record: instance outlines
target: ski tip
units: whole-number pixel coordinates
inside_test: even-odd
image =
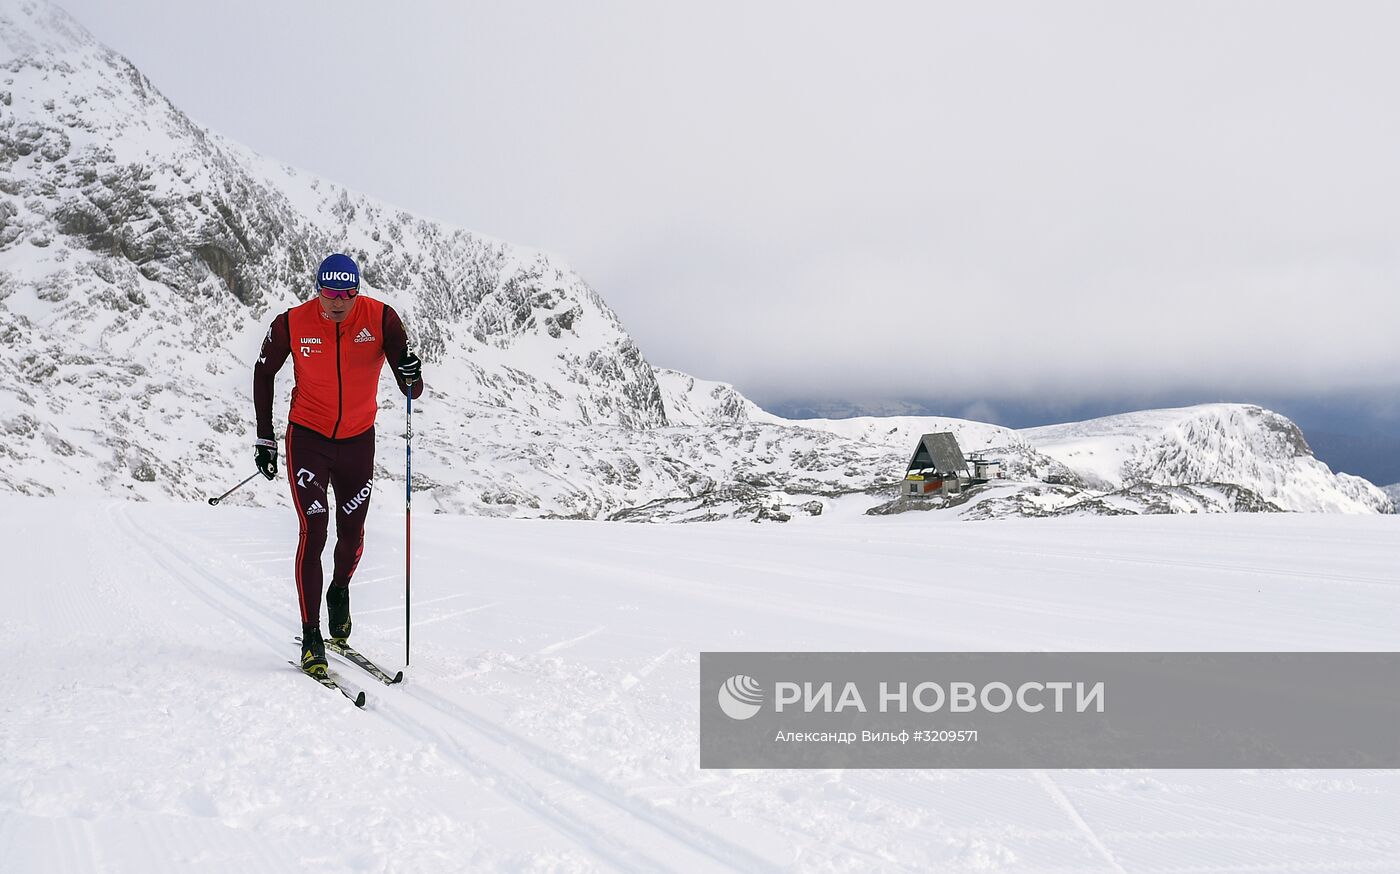
[[[353,701],[356,707],[360,708],[364,708],[366,701],[366,694],[364,691],[360,691]]]

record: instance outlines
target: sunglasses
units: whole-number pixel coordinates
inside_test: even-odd
[[[353,299],[358,293],[358,288],[344,289],[336,289],[325,287],[320,287],[320,295],[333,299]]]

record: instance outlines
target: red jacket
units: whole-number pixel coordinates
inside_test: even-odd
[[[325,315],[316,297],[283,313],[271,324],[254,370],[253,391],[259,439],[273,439],[272,400],[275,377],[289,354],[294,354],[295,385],[292,394],[289,422],[305,426],[330,439],[345,439],[361,434],[373,426],[378,407],[377,392],[380,373],[386,357],[396,364],[407,348],[407,338],[401,320],[391,306],[360,293],[344,322],[336,323]],[[413,386],[413,398],[421,396],[423,385],[421,378]],[[407,394],[408,388],[395,372],[400,390]]]

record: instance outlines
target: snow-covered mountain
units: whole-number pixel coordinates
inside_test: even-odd
[[[33,1],[12,6],[0,21],[0,59],[6,72],[3,95],[4,222],[0,242],[29,256],[5,259],[11,308],[22,312],[26,289],[48,306],[30,313],[49,334],[68,335],[75,329],[121,352],[121,338],[141,335],[140,314],[160,314],[158,341],[204,353],[219,345],[241,354],[244,329],[303,299],[313,268],[330,249],[347,250],[364,265],[366,285],[399,305],[428,361],[454,360],[462,366],[437,371],[437,388],[470,390],[480,404],[566,421],[600,421],[640,427],[665,423],[659,392],[649,367],[608,306],[567,267],[550,256],[430,222],[265,159],[192,123],[126,60],[102,46],[57,8]]]
[[[656,368],[654,372],[660,386],[668,422],[673,425],[701,426],[751,422],[783,425],[787,421],[765,411],[747,398],[730,384],[700,379],[673,369]]]
[[[399,308],[426,362],[427,394],[415,411],[415,490],[436,511],[495,515],[635,519],[799,518],[889,503],[915,438],[925,431],[954,430],[967,451],[996,451],[1014,481],[960,508],[968,517],[1100,511],[1111,493],[1176,488],[1183,501],[1120,499],[1115,513],[1265,508],[1379,511],[1390,502],[1363,480],[1330,474],[1309,452],[1290,422],[1254,408],[1219,407],[1212,412],[1161,411],[1076,436],[1072,426],[1021,432],[953,418],[907,417],[790,421],[768,414],[729,385],[652,367],[601,297],[557,258],[413,215],[253,153],[192,122],[128,61],[96,41],[65,13],[39,0],[0,4],[0,366],[0,489],[41,495],[95,491],[138,498],[194,499],[221,491],[251,471],[251,364],[271,317],[304,298],[314,266],[330,251],[347,251],[360,261],[368,291]],[[402,472],[402,407],[385,376],[376,479],[388,486]],[[284,504],[283,488],[259,480],[230,501],[248,504]],[[278,385],[277,422],[284,422],[291,368],[285,368]],[[1111,462],[1097,446],[1115,434]]]
[[[1363,478],[1334,472],[1314,457],[1300,429],[1286,417],[1253,405],[1208,404],[1191,407],[1121,414],[1083,422],[1026,429],[1020,433],[1040,451],[1070,467],[1089,488],[1113,491],[1141,483],[1182,486],[1198,483],[1228,483],[1240,486],[1282,509],[1301,512],[1386,512],[1381,491]]]
[[[513,412],[542,420],[644,427],[666,424],[659,388],[648,363],[601,298],[556,258],[425,220],[265,159],[194,124],[123,58],[98,43],[62,11],[42,2],[24,2],[0,9],[0,286],[6,370],[20,377],[6,382],[3,408],[10,437],[3,481],[10,489],[46,493],[86,482],[117,493],[190,495],[230,469],[225,453],[247,454],[249,357],[270,318],[303,297],[316,263],[330,250],[348,251],[362,263],[368,290],[399,307],[430,369],[433,402],[449,397],[479,410]],[[57,471],[28,464],[53,458]]]

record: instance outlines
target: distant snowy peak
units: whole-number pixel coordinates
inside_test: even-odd
[[[1080,422],[1021,430],[1020,434],[1036,449],[1068,466],[1090,487],[1110,492],[1144,482],[1172,486],[1202,483],[1229,483],[1241,486],[1283,509],[1304,512],[1390,512],[1390,502],[1378,488],[1361,478],[1332,472],[1313,456],[1300,429],[1286,417],[1254,405],[1208,404],[1190,407],[1129,413]]]
[[[667,419],[669,425],[701,426],[731,424],[749,422],[776,424],[789,422],[763,410],[730,384],[700,379],[672,369],[656,368],[654,372],[661,391]]]

